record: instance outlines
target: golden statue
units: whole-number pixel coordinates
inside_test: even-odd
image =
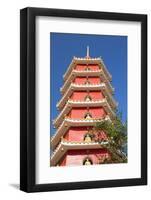
[[[85,117],[85,119],[91,119],[92,117],[90,113],[87,113]]]
[[[88,95],[85,99],[85,101],[91,101],[90,95],[89,97]]]
[[[84,165],[92,165],[92,162],[87,158],[84,163]]]
[[[91,136],[87,134],[84,138],[84,141],[87,142],[91,142],[92,140]]]

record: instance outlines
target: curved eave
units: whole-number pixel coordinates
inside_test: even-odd
[[[64,94],[72,82],[76,76],[80,77],[84,77],[88,76],[89,77],[93,76],[102,78],[103,81],[106,82],[108,88],[111,93],[115,92],[114,91],[114,89],[110,83],[110,80],[108,80],[106,75],[104,74],[103,70],[89,71],[83,71],[73,70],[67,79],[62,87],[63,88],[60,88],[61,93]]]
[[[106,99],[101,99],[103,100],[91,101],[76,101],[68,100],[66,105],[65,105],[63,109],[55,120],[54,120],[53,124],[57,129],[58,127],[62,122],[66,116],[70,111],[72,108],[81,107],[103,107],[107,113],[111,118],[115,117],[115,113],[112,109],[108,103]]]
[[[112,78],[112,77],[108,70],[107,69],[102,59],[103,58],[98,57],[100,58],[90,58],[84,57],[86,58],[80,58],[74,57],[72,61],[67,70],[63,76],[64,80],[66,81],[67,78],[70,74],[76,63],[77,64],[98,64],[100,67],[101,69],[101,66],[104,72],[110,81]]]
[[[59,161],[65,154],[68,150],[83,149],[98,149],[105,148],[101,146],[101,143],[95,142],[72,142],[64,141],[62,140],[58,146],[52,154],[50,161],[51,166],[55,166]],[[108,142],[102,142],[102,145],[104,145]]]
[[[97,122],[100,122],[104,120],[112,121],[111,120],[109,116],[108,116],[104,119],[77,119],[65,118],[61,125],[59,127],[56,132],[51,138],[51,148],[53,151],[55,147],[56,147],[60,140],[63,135],[67,132],[70,127],[78,127],[91,126],[95,126],[93,125]]]
[[[66,103],[68,99],[71,95],[73,92],[74,91],[99,91],[101,90],[106,98],[106,95],[109,99],[112,107],[115,108],[117,107],[117,103],[116,102],[113,98],[110,92],[109,92],[107,87],[105,83],[95,84],[97,85],[93,84],[95,85],[90,84],[84,85],[80,85],[72,83],[64,95],[61,99],[57,104],[57,107],[61,110]]]

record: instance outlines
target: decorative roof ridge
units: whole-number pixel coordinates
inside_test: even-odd
[[[93,100],[93,99],[89,101],[79,100],[75,100],[69,99],[68,102],[70,103],[74,103],[72,104],[77,103],[90,104],[104,102],[106,102],[105,98],[98,100]]]
[[[96,69],[92,70],[77,70],[75,69],[72,71],[77,73],[80,72],[78,73],[83,72],[91,73],[96,72],[101,72],[103,70],[99,69],[94,70]]]
[[[97,83],[99,84],[93,83],[88,83],[84,84],[72,83],[73,86],[83,86],[81,87],[90,86],[98,86],[106,84],[104,83]]]
[[[71,145],[69,144],[73,145],[71,144],[75,145],[73,144],[82,145],[87,145],[100,144],[108,144],[108,141],[103,141],[99,142],[93,141],[88,142],[86,141],[69,141],[64,139],[63,138],[61,142],[62,144],[66,144],[69,145],[67,144]]]
[[[79,118],[74,119],[69,117],[66,117],[66,120],[70,122],[99,122],[103,119],[95,118],[87,118],[77,119]]]
[[[101,60],[100,57],[92,57],[94,58],[90,57],[74,57],[75,60]]]

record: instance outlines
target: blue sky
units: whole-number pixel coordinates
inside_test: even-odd
[[[119,111],[122,112],[122,119],[124,123],[127,119],[127,36],[98,35],[80,34],[58,33],[50,33],[50,69],[51,73],[50,84],[50,93],[51,91],[50,98],[51,96],[50,103],[51,110],[50,117],[51,121],[57,117],[58,113],[56,107],[56,103],[60,100],[61,96],[60,92],[60,88],[63,84],[63,75],[68,67],[73,57],[73,56],[80,57],[86,57],[86,49],[88,45],[90,49],[90,57],[101,57],[103,60],[108,70],[112,76],[112,80],[111,84],[115,89],[114,99],[119,103],[118,108]],[[50,128],[51,126],[51,136],[55,131],[51,122]]]

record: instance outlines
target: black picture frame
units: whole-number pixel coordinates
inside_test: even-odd
[[[29,7],[21,10],[20,13],[20,190],[27,192],[38,192],[49,191],[81,189],[97,188],[114,187],[143,185],[147,185],[147,15],[139,14],[112,13],[110,12],[100,12],[77,10],[52,9],[44,8],[35,8]],[[35,83],[36,78],[35,71],[36,73],[35,56],[35,20],[37,16],[49,16],[60,17],[77,18],[92,19],[115,20],[137,22],[141,22],[141,178],[124,179],[116,180],[102,180],[98,181],[76,182],[64,183],[36,184],[35,179],[36,179],[35,174],[36,170],[35,155],[36,154],[35,145],[36,145],[35,140],[36,131],[35,126],[35,112],[36,110],[35,105],[36,99],[35,90],[36,86]]]

